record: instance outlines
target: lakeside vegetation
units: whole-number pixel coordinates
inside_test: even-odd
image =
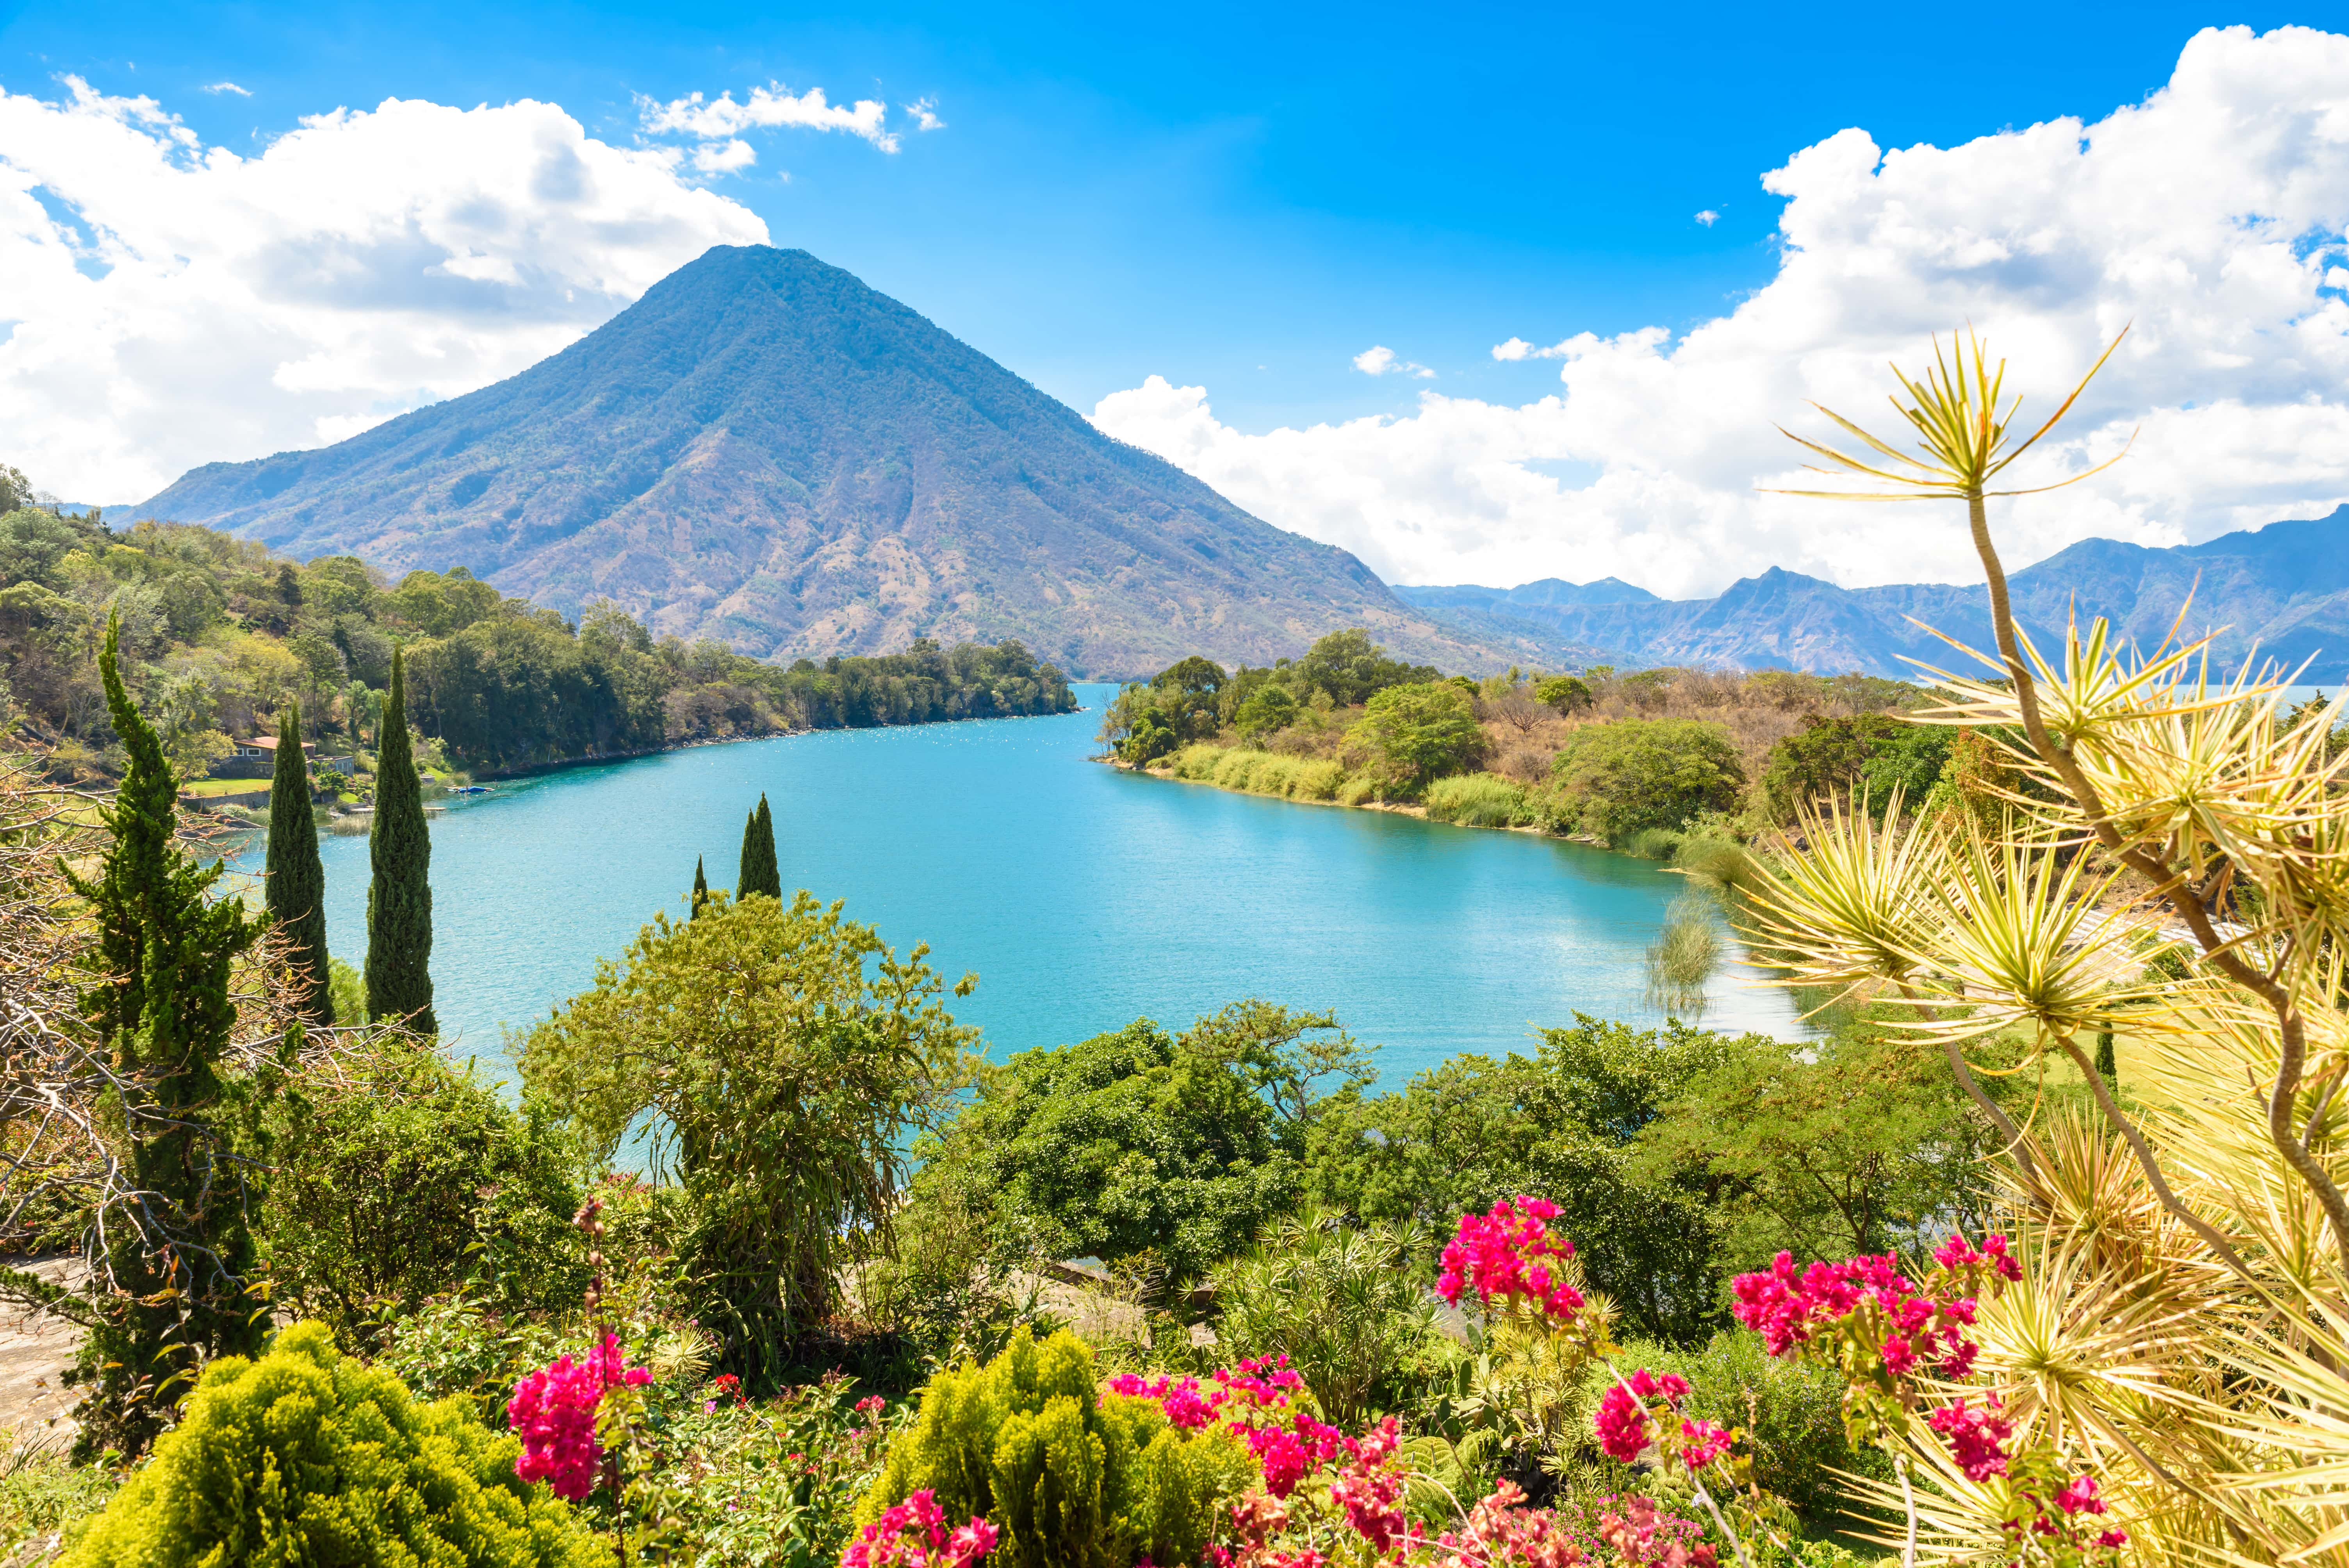
[[[1781,671],[1742,673],[1675,668],[1622,672],[1605,665],[1548,676],[1515,669],[1478,681],[1400,663],[1357,628],[1325,635],[1300,658],[1230,671],[1195,655],[1123,689],[1105,715],[1100,738],[1120,761],[1176,779],[1293,799],[1416,808],[1433,820],[1471,826],[1533,828],[1650,855],[1669,856],[1684,835],[1747,841],[1790,821],[1800,805],[1826,792],[1860,789],[1878,799],[1981,798],[1996,772],[1985,743],[1969,732],[1899,722],[1932,697],[1923,687],[1856,674],[1831,677]]]
[[[1073,711],[1075,701],[1061,673],[1015,642],[943,647],[923,639],[901,654],[768,665],[714,643],[660,638],[610,604],[591,605],[576,623],[473,579],[462,567],[388,577],[350,556],[296,562],[211,528],[141,521],[124,529],[29,503],[28,486],[0,480],[0,725],[47,755],[60,778],[119,777],[124,761],[104,703],[96,656],[108,616],[120,617],[127,680],[141,709],[151,715],[182,776],[194,779],[237,739],[275,733],[277,714],[299,701],[307,740],[372,764],[394,647],[403,648],[413,693],[409,711],[432,768],[492,772],[802,728],[851,727]]]
[[[98,675],[129,764],[117,803],[95,825],[26,768],[0,769],[0,1248],[78,1255],[78,1277],[0,1268],[0,1297],[81,1329],[76,1450],[4,1451],[0,1544],[15,1563],[659,1563],[1027,1568],[1841,1568],[1857,1557],[2055,1568],[2345,1560],[2349,1272],[2349,1020],[2343,981],[2349,773],[2335,707],[2285,712],[2273,686],[2205,684],[2188,648],[2121,655],[2098,624],[2051,662],[2002,624],[2001,665],[1913,717],[1954,737],[1921,805],[1850,791],[1871,766],[1906,767],[1907,731],[1794,724],[1753,758],[1728,718],[1663,709],[1565,727],[1545,786],[1633,833],[1666,831],[1655,810],[1766,810],[1718,799],[1727,773],[1834,779],[1737,862],[1742,919],[1793,979],[1842,1000],[1814,1043],[1559,1019],[1526,1054],[1456,1059],[1384,1094],[1338,1017],[1245,997],[1180,1029],[1155,1019],[995,1064],[952,1007],[969,990],[808,892],[779,896],[768,808],[750,808],[736,889],[697,892],[519,1039],[515,1099],[446,1061],[401,997],[351,1027],[317,1023],[285,945],[294,913],[252,915],[182,838],[171,750],[129,700],[110,625]],[[1382,788],[1431,794],[1485,736],[1478,692],[1412,671],[1288,700],[1349,710]],[[1984,490],[2013,455],[1980,351],[1906,391],[1926,445],[1916,484],[1967,506],[1993,581]],[[1195,668],[1130,714],[1129,738],[1221,701]],[[1366,639],[1321,662],[1340,683],[1383,671]],[[402,911],[388,939],[428,953],[429,904]],[[1867,458],[1821,455],[1879,483],[1880,442]]]

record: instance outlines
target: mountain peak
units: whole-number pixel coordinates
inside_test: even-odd
[[[1019,637],[1072,673],[1124,676],[1159,668],[1189,652],[1263,664],[1341,625],[1362,625],[1406,656],[1460,669],[1539,656],[1555,646],[1526,628],[1475,635],[1450,631],[1405,606],[1349,553],[1271,527],[1158,458],[1105,437],[1080,416],[908,308],[804,251],[721,245],[670,274],[595,333],[504,382],[410,413],[333,447],[194,469],[140,509],[150,515],[220,526],[304,556],[351,552],[392,569],[457,566],[571,615],[594,599],[611,599],[666,635],[717,637],[750,653],[782,656],[890,651],[926,634],[945,641]]]

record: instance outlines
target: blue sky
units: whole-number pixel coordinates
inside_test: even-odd
[[[1798,149],[1855,125],[1887,147],[1951,142],[2064,114],[2097,118],[2163,82],[2187,37],[2203,25],[2323,20],[2303,11],[2157,5],[2032,8],[2027,34],[2007,15],[1954,27],[1948,10],[1869,7],[1412,5],[1288,6],[200,5],[80,2],[0,5],[0,87],[46,93],[68,71],[106,93],[153,95],[209,141],[241,148],[291,129],[298,117],[400,96],[468,107],[529,97],[561,103],[595,135],[629,137],[638,95],[662,100],[772,82],[900,103],[930,97],[947,127],[885,159],[849,139],[766,132],[759,169],[721,187],[768,222],[773,237],[847,267],[1081,408],[1150,373],[1212,387],[1220,418],[1247,430],[1408,406],[1420,387],[1353,375],[1350,358],[1376,341],[1437,370],[1444,391],[1516,401],[1547,390],[1551,371],[1490,359],[1494,342],[1699,322],[1771,278],[1779,202],[1757,181]],[[227,80],[252,97],[197,90]]]
[[[2081,488],[2015,504],[2002,523],[2020,563],[2090,535],[2171,545],[2349,502],[2349,150],[2327,128],[2349,119],[2349,37],[2309,13],[2047,6],[1974,20],[1947,10],[1713,8],[862,6],[855,8],[86,4],[0,5],[0,456],[72,500],[135,501],[195,464],[323,444],[508,375],[576,339],[711,242],[801,245],[913,306],[1125,439],[1159,452],[1271,522],[1351,550],[1392,582],[1619,578],[1686,597],[1776,565],[1849,584],[1971,577],[1963,536],[1909,511],[1783,501],[1796,458],[1775,426],[1819,422],[1806,405],[1880,409],[1887,359],[1912,366],[1961,323],[1985,330],[2033,397],[2059,396],[2127,323],[2137,328],[2038,464],[2043,481],[2141,440],[2127,463]],[[717,125],[757,92],[802,96],[796,124]]]

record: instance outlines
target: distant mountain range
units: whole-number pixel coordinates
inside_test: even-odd
[[[391,569],[458,567],[571,615],[596,598],[613,599],[664,634],[719,638],[748,653],[783,657],[902,650],[916,637],[1022,641],[1071,675],[1114,678],[1153,672],[1192,652],[1233,664],[1296,655],[1323,632],[1360,624],[1404,657],[1468,672],[1571,656],[1543,624],[1463,611],[1443,621],[1406,605],[1351,554],[1263,523],[1161,459],[1102,435],[1081,417],[901,304],[802,251],[719,246],[674,273],[594,334],[518,376],[322,449],[194,469],[133,512],[223,528],[305,557],[350,552]]]
[[[1509,590],[1468,586],[1397,587],[1396,595],[1439,616],[1473,613],[1479,626],[1540,628],[1563,642],[1603,650],[1606,660],[1629,666],[1688,665],[1864,672],[1905,679],[1917,672],[1912,658],[1943,669],[1966,668],[1964,658],[1908,617],[1986,652],[1992,646],[1985,587],[1917,583],[1847,590],[1819,579],[1775,569],[1738,582],[1715,599],[1667,601],[1611,578],[1581,586],[1550,579]],[[2082,542],[2009,576],[2017,618],[2052,657],[2075,607],[2083,623],[2100,614],[2147,649],[2166,637],[2191,594],[2190,634],[2218,630],[2213,654],[2232,665],[2253,649],[2293,667],[2312,659],[2305,680],[2332,686],[2349,680],[2349,505],[2321,520],[2279,522],[2185,547],[2153,548],[2099,539]]]

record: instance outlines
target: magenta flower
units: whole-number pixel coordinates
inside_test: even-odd
[[[998,1528],[978,1516],[948,1535],[945,1529],[945,1517],[930,1489],[912,1492],[905,1501],[887,1510],[844,1549],[840,1568],[969,1568],[993,1550],[999,1538]]]
[[[1650,1441],[1649,1413],[1644,1401],[1660,1397],[1672,1408],[1690,1391],[1688,1384],[1675,1374],[1658,1376],[1642,1367],[1609,1387],[1601,1399],[1593,1422],[1602,1450],[1624,1464],[1634,1463]]]
[[[1986,1396],[1984,1408],[1976,1413],[1965,1398],[1937,1409],[1928,1417],[1928,1425],[1947,1441],[1961,1471],[1977,1483],[2007,1474],[2007,1457],[2002,1447],[2012,1435],[2011,1424],[2000,1418],[2001,1404],[1995,1395]]]
[[[1446,1302],[1454,1305],[1473,1287],[1480,1302],[1489,1306],[1495,1297],[1528,1299],[1552,1316],[1569,1321],[1584,1305],[1584,1297],[1569,1284],[1550,1260],[1563,1261],[1575,1255],[1571,1241],[1550,1234],[1546,1222],[1557,1215],[1557,1207],[1547,1201],[1521,1195],[1514,1202],[1497,1201],[1486,1215],[1463,1214],[1454,1241],[1444,1248],[1437,1290]]]
[[[548,1367],[520,1378],[507,1407],[510,1426],[523,1440],[515,1472],[525,1481],[547,1480],[557,1496],[572,1501],[581,1501],[593,1490],[603,1452],[595,1432],[595,1417],[605,1389],[617,1385],[642,1386],[651,1378],[645,1367],[627,1367],[616,1335],[607,1333],[602,1345],[590,1349],[585,1360],[576,1364],[565,1354]]]

